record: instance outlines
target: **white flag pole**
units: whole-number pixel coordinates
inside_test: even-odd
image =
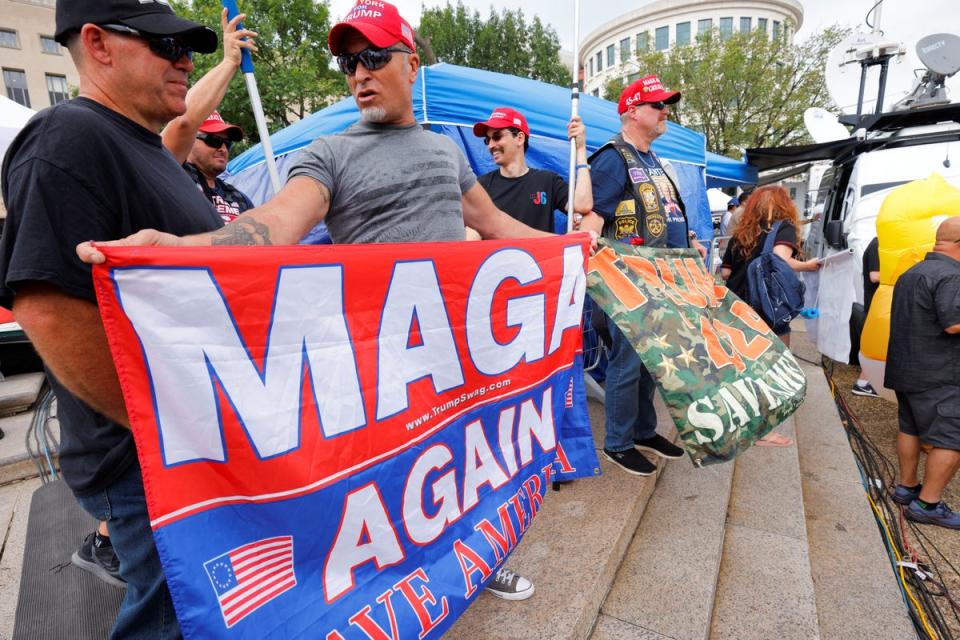
[[[278,193],[282,187],[275,161],[274,155],[258,89],[251,56],[248,50],[242,49],[241,69],[243,73],[264,155],[264,157],[274,194]],[[228,11],[228,19],[232,19],[239,13],[237,5],[235,0],[222,0],[222,4]],[[238,24],[237,29],[243,29],[242,24]]]
[[[574,0],[575,9],[574,14],[574,40],[573,63],[571,91],[571,119],[579,114],[579,90],[580,86],[579,73],[579,42],[580,20],[580,0]],[[576,170],[577,158],[576,139],[571,139],[570,144],[568,180],[567,229],[568,233],[573,230],[573,221],[575,213],[574,206],[577,168]]]

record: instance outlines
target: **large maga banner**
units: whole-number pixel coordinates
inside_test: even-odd
[[[651,249],[601,241],[602,249],[589,259],[588,282],[590,295],[630,341],[656,382],[690,458],[697,466],[729,461],[789,416],[802,404],[806,390],[806,376],[788,349],[751,307],[705,272],[698,253],[691,249]]]
[[[103,248],[107,263],[94,268],[95,289],[134,432],[154,536],[183,632],[187,637],[368,639],[437,637],[450,626],[495,574],[538,513],[552,479],[595,475],[598,466],[585,406],[581,357],[581,322],[588,237],[582,234],[531,241],[313,247]]]

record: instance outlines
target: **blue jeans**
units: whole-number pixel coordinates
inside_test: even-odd
[[[139,464],[133,464],[130,469],[105,490],[77,498],[80,505],[95,518],[108,521],[110,539],[120,561],[120,573],[128,586],[110,637],[115,638],[144,638],[161,639],[182,637],[150,526]]]
[[[606,421],[604,447],[613,453],[633,448],[635,439],[642,440],[656,436],[657,417],[653,403],[657,385],[630,343],[613,321],[607,318],[607,325],[612,341],[606,373],[605,396]]]

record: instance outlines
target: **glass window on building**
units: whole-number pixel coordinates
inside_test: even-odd
[[[764,18],[757,18],[757,29],[763,33],[767,33],[767,27],[768,19]]]
[[[0,47],[19,49],[20,47],[17,32],[14,30],[4,29],[0,29]]]
[[[591,57],[589,60],[589,75],[591,78],[594,74],[593,58]]]
[[[603,70],[602,59],[602,52],[598,52],[596,55],[596,68],[598,73]]]
[[[636,35],[637,53],[644,53],[649,52],[650,47],[649,44],[649,33],[645,31]]]
[[[54,55],[62,55],[62,51],[60,45],[55,41],[53,37],[40,35],[40,39],[41,49],[43,53]]]
[[[615,45],[609,45],[606,50],[607,56],[607,68],[611,67],[615,65]]]
[[[772,26],[772,32],[773,38],[778,38],[780,34],[780,22],[778,21],[773,21]]]
[[[705,34],[711,31],[712,27],[712,19],[699,19],[698,22],[698,35]]]
[[[690,22],[684,22],[680,23],[677,23],[675,27],[675,41],[676,45],[681,46],[690,44],[691,34],[691,27]]]
[[[627,61],[632,58],[632,52],[630,46],[630,37],[620,40],[620,58],[621,62]]]
[[[720,37],[722,41],[728,40],[732,37],[733,29],[733,17],[721,17],[719,20],[719,27]]]
[[[752,28],[752,17],[740,17],[740,27],[739,29],[741,33],[749,32]]]
[[[64,76],[50,74],[46,74],[46,82],[50,104],[54,105],[69,99],[69,94],[66,79]]]
[[[639,72],[635,72],[635,73],[628,74],[626,81],[626,85],[629,85],[636,81],[640,79],[641,76]]]
[[[658,27],[655,31],[655,48],[659,51],[665,50],[669,48],[669,26],[662,27]]]
[[[24,70],[8,69],[4,68],[2,72],[8,98],[24,106],[31,107],[27,85],[26,76]]]

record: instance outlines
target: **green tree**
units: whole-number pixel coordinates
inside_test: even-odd
[[[485,21],[475,9],[472,13],[459,2],[455,5],[447,4],[443,7],[425,8],[417,31],[420,38],[427,41],[440,61],[535,79],[554,84],[569,85],[570,71],[564,66],[559,57],[560,45],[556,32],[536,17],[528,24],[522,11],[505,9],[498,13],[491,7],[489,17]]]
[[[803,111],[811,106],[830,106],[824,78],[826,58],[831,49],[848,33],[840,27],[831,27],[799,44],[791,44],[785,28],[778,36],[770,37],[762,31],[738,32],[725,40],[721,39],[717,30],[701,35],[691,45],[637,55],[637,64],[643,74],[656,73],[666,87],[683,90],[683,99],[671,108],[671,118],[684,125],[702,132],[706,137],[708,150],[739,159],[745,148],[810,142],[803,124]]]
[[[624,78],[614,77],[607,81],[604,85],[602,97],[606,100],[614,102],[618,102],[621,94],[626,86],[626,82]]]
[[[240,11],[247,14],[245,25],[259,34],[256,39],[258,50],[253,59],[264,112],[270,131],[274,132],[347,94],[347,88],[342,76],[330,69],[331,58],[327,46],[329,27],[329,8],[326,1],[304,0],[240,0]],[[211,27],[221,36],[221,47],[216,53],[194,55],[194,78],[199,78],[222,59],[222,36],[219,32],[221,5],[219,0],[175,0],[174,5],[178,14]],[[259,138],[242,75],[239,71],[230,85],[219,110],[227,121],[240,125],[247,135],[246,144],[258,142]]]

